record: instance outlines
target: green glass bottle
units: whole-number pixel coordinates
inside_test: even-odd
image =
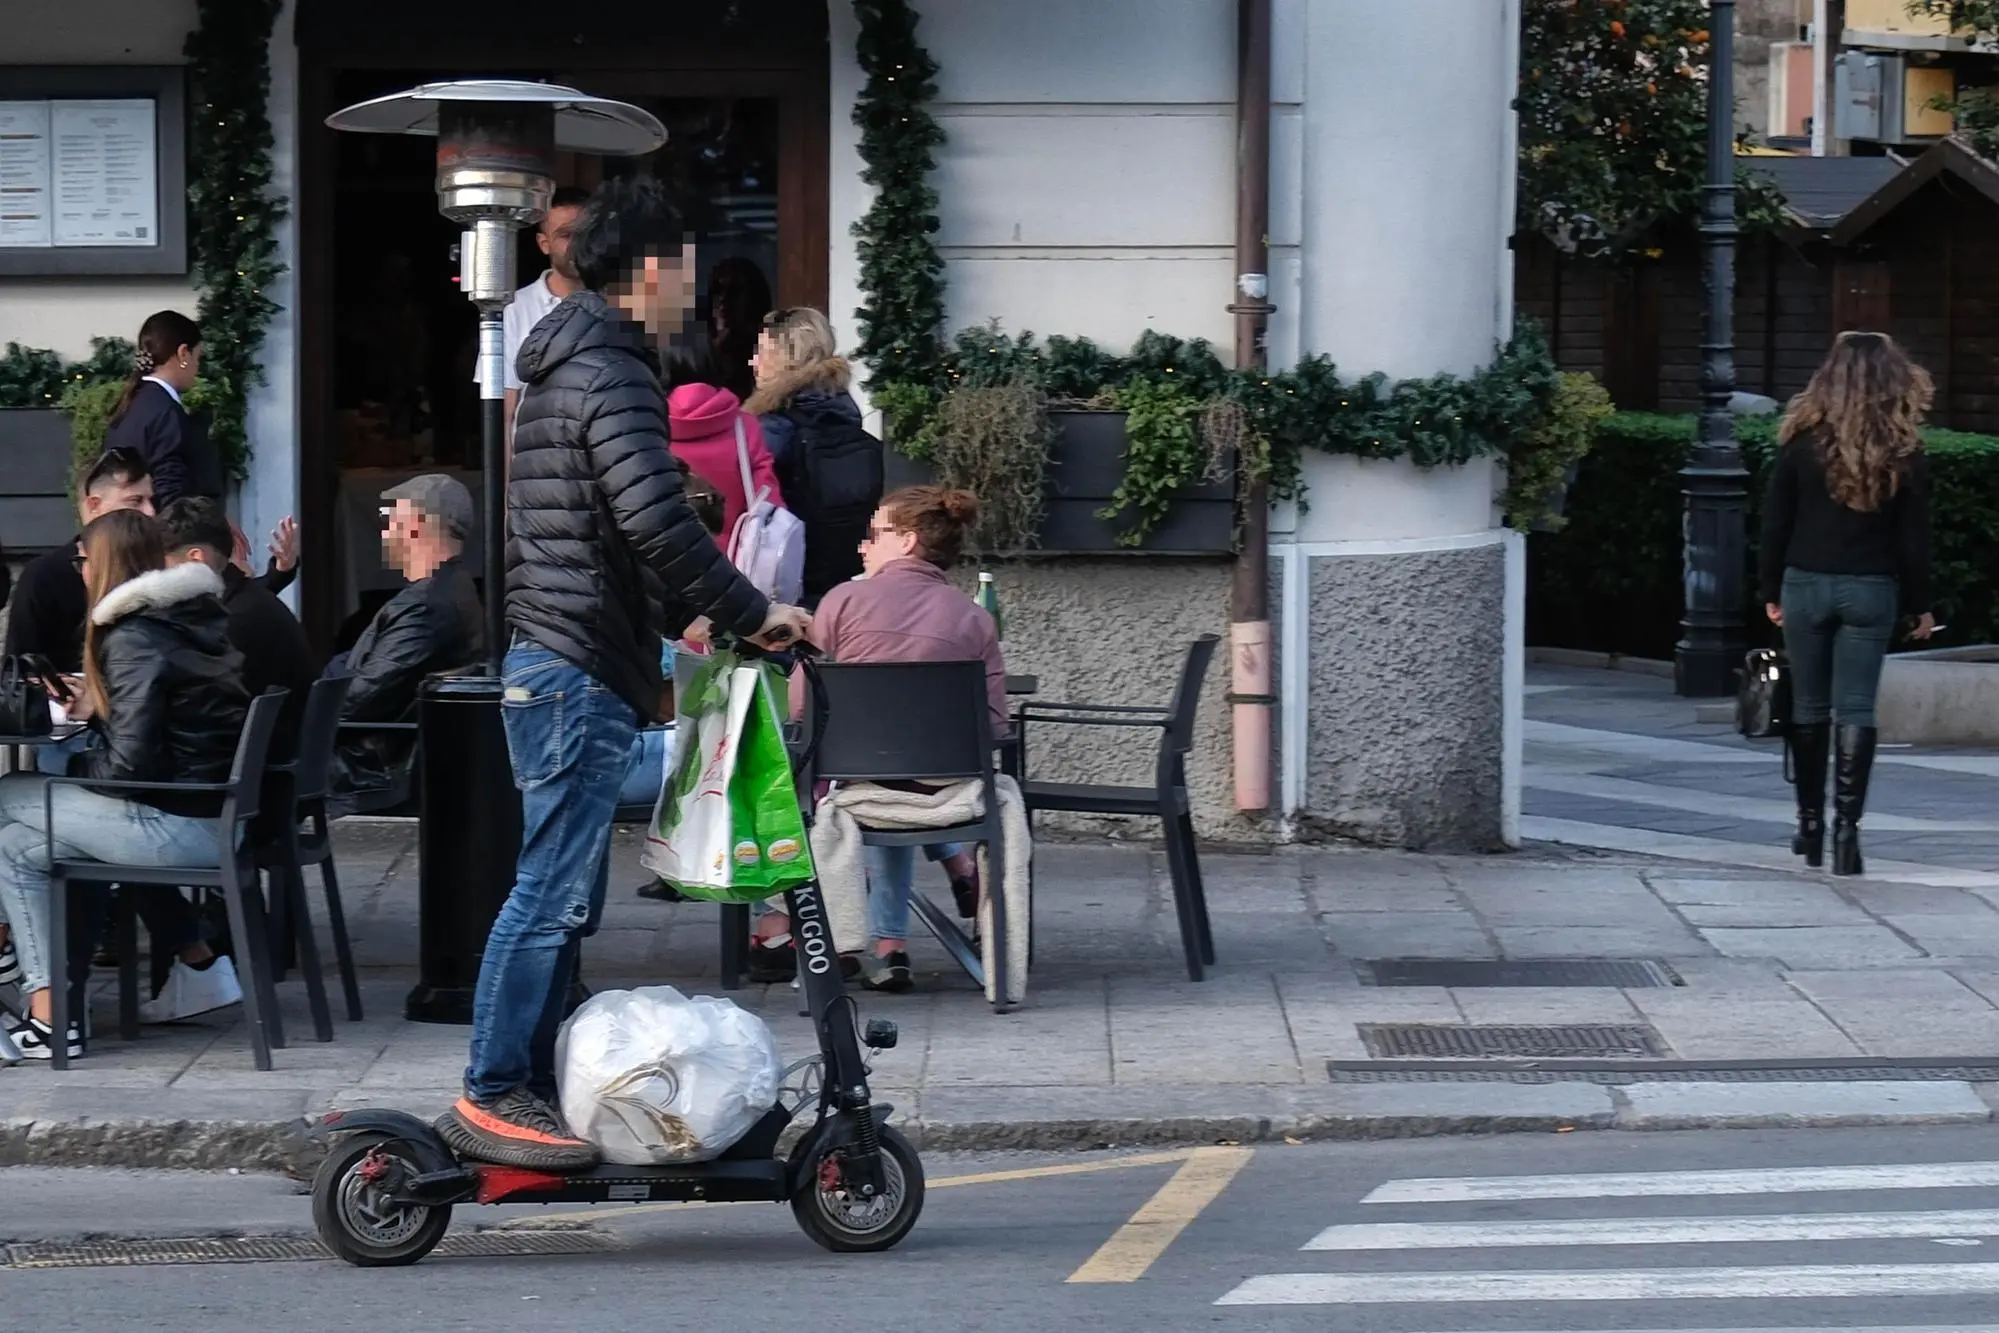
[[[1004,623],[994,577],[991,572],[981,569],[978,574],[978,585],[976,601],[993,619],[996,635],[999,639],[1004,639]]]

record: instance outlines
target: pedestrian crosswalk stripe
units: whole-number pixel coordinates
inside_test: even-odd
[[[1811,1325],[1750,1328],[1739,1327],[1694,1329],[1604,1330],[1598,1333],[1999,1333],[1999,1325],[1985,1324],[1953,1324],[1947,1325],[1879,1326],[1860,1327]],[[1505,1333],[1590,1333],[1584,1330],[1506,1330]]]
[[[1573,1220],[1359,1224],[1329,1226],[1301,1248],[1307,1251],[1340,1251],[1606,1245],[1610,1246],[1908,1238],[1938,1238],[1999,1235],[1999,1210],[1943,1210],[1930,1211],[1733,1216],[1598,1218]]]
[[[1999,1187],[1999,1162],[1976,1162],[1558,1175],[1403,1179],[1389,1181],[1370,1192],[1362,1202],[1371,1204],[1658,1196],[1698,1196],[1906,1189]]]
[[[1269,1274],[1248,1279],[1216,1302],[1222,1305],[1421,1304],[1455,1302],[1688,1300],[1988,1294],[1999,1294],[1999,1263],[1961,1264],[1717,1267],[1620,1270]]]

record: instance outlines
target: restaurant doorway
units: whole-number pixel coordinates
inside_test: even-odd
[[[666,124],[669,141],[659,152],[634,160],[560,154],[556,183],[592,188],[608,174],[645,173],[664,183],[683,207],[696,241],[700,334],[719,332],[714,359],[719,375],[744,381],[748,349],[728,333],[779,304],[824,304],[826,291],[826,65],[822,8],[817,46],[791,33],[777,49],[745,49],[740,30],[649,48],[626,30],[619,46],[600,36],[570,68],[547,65],[549,42],[500,43],[491,60],[449,50],[445,35],[404,34],[403,51],[361,51],[336,43],[317,51],[301,15],[301,158],[301,505],[306,623],[323,648],[343,650],[401,582],[379,559],[379,508],[381,491],[418,472],[445,472],[480,494],[479,399],[473,376],[478,315],[458,290],[458,229],[436,211],[434,142],[415,137],[337,134],[323,128],[324,116],[339,107],[434,80],[479,77],[539,78],[640,104]],[[524,230],[516,286],[535,280],[547,262]],[[467,562],[478,571],[480,533]]]

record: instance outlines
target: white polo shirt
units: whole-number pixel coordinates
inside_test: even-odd
[[[550,288],[548,282],[552,270],[545,270],[535,281],[519,289],[504,312],[505,377],[502,388],[519,391],[525,387],[516,370],[516,359],[526,337],[538,323],[560,303],[561,299]]]

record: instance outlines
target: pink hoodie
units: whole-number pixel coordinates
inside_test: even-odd
[[[741,478],[734,424],[739,417],[743,422],[753,485],[758,491],[768,487],[769,498],[780,507],[784,504],[774,467],[756,417],[742,412],[740,401],[729,389],[694,382],[676,389],[667,397],[672,453],[687,464],[690,470],[716,487],[724,502],[724,544],[748,505]]]

